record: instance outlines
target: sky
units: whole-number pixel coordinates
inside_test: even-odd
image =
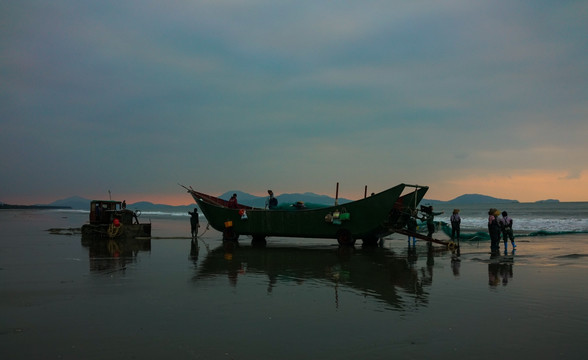
[[[215,195],[238,189],[255,195],[308,192],[333,196],[338,182],[340,197],[355,199],[363,197],[365,185],[369,192],[380,192],[401,182],[429,186],[427,199],[446,200],[473,193],[526,202],[548,199],[588,202],[588,1],[460,1],[294,1],[256,0],[162,1],[4,0],[0,6],[0,201],[12,204],[43,204],[73,196],[95,199],[113,199],[182,205],[194,202],[178,183]]]

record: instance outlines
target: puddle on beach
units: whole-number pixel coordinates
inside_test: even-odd
[[[488,243],[462,243],[460,256],[436,245],[431,248],[421,242],[409,248],[404,237],[394,235],[379,248],[339,248],[332,240],[268,239],[267,247],[254,247],[246,236],[237,243],[223,243],[218,232],[208,230],[195,246],[189,238],[189,219],[153,219],[154,239],[137,244],[82,244],[79,236],[50,234],[46,229],[80,226],[88,215],[27,214],[7,216],[6,212],[0,216],[4,235],[0,241],[0,308],[4,317],[0,330],[0,346],[11,359],[50,358],[120,359],[132,357],[149,357],[243,359],[275,358],[286,359],[313,358],[427,358],[495,358],[497,350],[512,357],[521,356],[584,358],[585,350],[583,335],[588,323],[587,296],[578,285],[584,283],[588,241],[585,235],[531,238],[518,243],[516,253],[491,257]],[[508,342],[499,342],[499,334],[511,334]]]

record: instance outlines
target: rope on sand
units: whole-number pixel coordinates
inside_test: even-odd
[[[199,235],[198,234],[196,238],[202,242],[206,248],[208,253],[209,251],[210,253],[210,249],[209,244],[202,239],[202,235],[208,231],[210,226],[208,223],[204,231]],[[193,238],[192,240],[194,240]]]

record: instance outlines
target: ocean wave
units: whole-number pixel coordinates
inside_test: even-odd
[[[542,229],[531,229],[529,230],[515,229],[515,237],[534,237],[547,236],[562,235],[583,234],[588,233],[588,228],[558,230],[558,228],[562,228],[563,224],[557,224],[551,229],[546,230]],[[462,226],[460,230],[460,240],[488,240],[490,239],[488,231],[482,228],[469,228]],[[452,230],[450,225],[444,222],[439,222],[440,228],[450,238]]]
[[[522,218],[520,219],[515,219],[513,229],[514,231],[535,232],[541,231],[556,232],[584,232],[588,231],[588,219],[570,218]],[[487,218],[471,218],[469,219],[462,219],[461,227],[462,231],[487,229]]]
[[[67,213],[85,214],[89,214],[90,212],[89,210],[73,209],[50,209],[46,211],[52,212]]]

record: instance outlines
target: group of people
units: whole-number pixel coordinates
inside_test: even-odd
[[[491,252],[499,252],[501,235],[504,242],[505,252],[507,249],[508,241],[510,240],[513,250],[516,248],[516,244],[514,240],[514,234],[512,229],[513,225],[513,220],[506,211],[501,212],[495,208],[491,208],[488,212],[489,217],[488,220],[488,227],[491,243]],[[451,238],[459,240],[460,236],[460,232],[461,218],[459,214],[460,210],[455,208],[452,215],[450,218],[452,233]]]
[[[502,214],[496,208],[491,208],[488,213],[489,217],[488,220],[488,227],[491,243],[491,252],[499,252],[501,233],[506,252],[507,249],[508,241],[510,240],[513,250],[516,248],[512,227],[513,225],[513,220],[509,217],[507,212],[503,210]],[[498,216],[502,215],[502,217]]]
[[[488,227],[491,243],[491,252],[499,252],[501,235],[504,242],[505,252],[507,249],[508,242],[510,240],[513,250],[517,247],[514,240],[513,227],[513,220],[505,210],[501,214],[496,208],[491,208],[488,213]],[[435,224],[434,220],[435,216],[443,214],[443,212],[434,212],[432,206],[421,206],[421,210],[424,214],[422,220],[426,222],[427,226],[427,237],[431,237],[435,231]],[[451,224],[451,240],[460,240],[461,217],[459,209],[454,209],[452,214],[449,219]],[[411,232],[416,232],[416,216],[414,213],[407,221],[407,230]],[[417,240],[412,236],[413,241]],[[411,239],[409,234],[409,243]]]

